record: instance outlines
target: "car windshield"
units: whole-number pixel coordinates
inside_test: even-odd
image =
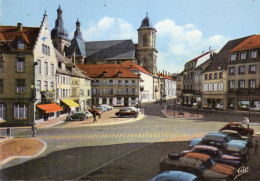
[[[204,172],[206,168],[204,164],[202,163],[200,166],[201,173],[202,172]]]
[[[224,139],[226,143],[227,141],[227,143],[231,141],[229,140],[231,140],[229,136],[226,136]]]
[[[211,168],[217,163],[211,158],[210,157],[207,161],[207,166],[208,164],[209,168]]]

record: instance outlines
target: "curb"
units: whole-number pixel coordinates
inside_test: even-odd
[[[181,118],[177,117],[173,117],[166,115],[166,114],[163,109],[162,112],[163,113],[165,117],[172,119],[183,120],[194,120],[203,119],[198,117],[190,118],[184,118],[186,117]]]

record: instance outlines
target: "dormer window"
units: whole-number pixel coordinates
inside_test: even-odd
[[[107,76],[107,72],[105,70],[102,74],[102,76]]]
[[[22,50],[25,49],[24,39],[22,37],[18,37],[17,42],[17,48]]]
[[[236,54],[231,54],[230,59],[230,61],[235,61],[236,59]]]
[[[121,76],[122,74],[123,73],[119,71],[117,74],[117,76]]]

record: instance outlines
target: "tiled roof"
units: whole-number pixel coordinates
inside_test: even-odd
[[[5,52],[20,51],[27,52],[31,52],[33,49],[37,38],[39,33],[40,28],[38,27],[22,27],[22,31],[18,30],[17,26],[0,26],[0,49]],[[26,46],[25,45],[25,49],[18,49],[17,46],[17,39],[20,37],[22,37]]]
[[[135,48],[134,44],[132,40],[113,40],[109,41],[101,41],[85,42],[86,52],[86,60],[93,60],[112,59],[134,59],[135,57]]]
[[[219,67],[221,67],[221,69],[226,69],[229,61],[229,51],[235,47],[248,38],[249,37],[245,37],[237,39],[228,41],[224,46],[219,52],[216,56],[213,61],[211,61],[209,65],[205,70],[206,71],[219,70]]]
[[[235,52],[240,51],[253,49],[258,48],[260,48],[260,35],[253,35],[249,37],[245,40],[230,51],[231,52]]]
[[[174,81],[174,78],[171,77],[164,74],[158,73],[157,72],[158,77],[159,75],[161,79],[162,78],[172,80]]]
[[[138,65],[133,63],[134,62],[127,60],[129,61],[126,61],[120,64],[122,65],[122,66],[130,70],[138,70],[146,74],[151,75],[149,72],[142,67]]]
[[[107,78],[111,77],[111,78],[115,77],[120,78],[139,78],[139,77],[119,64],[95,64],[93,65],[77,65],[78,68],[86,72],[87,75],[92,78],[102,77]],[[121,72],[121,75],[118,75],[119,72]],[[102,73],[106,72],[106,74],[105,75]]]
[[[213,51],[209,51],[205,53],[204,53],[197,57],[187,62],[186,65],[188,63],[195,62],[199,59],[212,52]]]

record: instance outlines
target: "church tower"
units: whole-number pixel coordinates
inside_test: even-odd
[[[69,46],[70,42],[70,41],[68,37],[68,32],[64,27],[64,23],[62,17],[62,11],[59,5],[59,8],[57,10],[57,18],[55,22],[55,27],[51,32],[51,37],[55,48],[63,54],[64,54],[64,48]]]
[[[136,57],[138,61],[138,64],[141,66],[153,75],[155,75],[157,72],[157,67],[156,63],[157,55],[158,51],[155,46],[156,36],[156,29],[153,28],[151,23],[148,17],[148,13],[146,13],[146,17],[143,20],[140,27],[137,31],[138,31],[138,43],[136,49]]]

